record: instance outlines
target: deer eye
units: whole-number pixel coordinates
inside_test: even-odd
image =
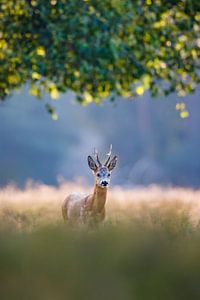
[[[97,173],[97,177],[100,177],[100,175],[101,174]]]
[[[110,177],[110,173],[109,172],[107,176]]]

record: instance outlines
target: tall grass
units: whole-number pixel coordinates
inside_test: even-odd
[[[14,299],[29,300],[35,299],[48,300],[55,299],[84,300],[89,299],[144,300],[178,300],[200,299],[200,233],[199,228],[200,206],[200,191],[180,188],[162,188],[154,186],[131,190],[126,190],[116,187],[109,191],[108,198],[106,205],[107,215],[105,223],[95,230],[87,230],[87,228],[71,228],[63,224],[61,213],[61,203],[68,193],[75,191],[88,191],[92,189],[76,183],[62,183],[58,188],[35,184],[28,184],[24,190],[17,189],[14,185],[0,190],[0,299],[10,300]]]

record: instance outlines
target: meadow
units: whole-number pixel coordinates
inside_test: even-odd
[[[199,283],[200,271],[200,190],[181,188],[164,188],[157,186],[150,186],[145,188],[125,189],[114,187],[109,191],[108,198],[106,205],[107,215],[104,224],[95,229],[90,230],[84,227],[69,227],[63,223],[61,212],[61,204],[65,197],[72,191],[91,191],[91,187],[87,187],[79,182],[72,183],[66,182],[61,182],[59,187],[53,187],[29,182],[24,189],[20,189],[13,185],[0,189],[0,300],[7,300],[17,299],[26,300],[39,299],[46,300],[61,299],[78,300],[91,299],[98,300],[102,299],[131,300],[155,300],[200,299],[200,287]]]

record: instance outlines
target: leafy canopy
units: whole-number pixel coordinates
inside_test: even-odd
[[[44,92],[48,92],[53,99],[57,99],[59,93],[63,93],[69,89],[77,93],[77,98],[81,103],[100,102],[103,98],[118,95],[129,97],[143,94],[145,90],[149,90],[153,96],[161,93],[168,94],[175,91],[181,96],[193,91],[199,82],[200,32],[200,0],[182,0],[176,1],[162,0],[105,0],[101,1],[96,0],[0,0],[0,98],[4,99],[15,89],[19,88],[27,82],[30,87],[30,93],[40,98]],[[51,105],[46,108],[51,112]]]

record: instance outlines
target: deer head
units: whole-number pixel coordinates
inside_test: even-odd
[[[117,162],[117,156],[115,156],[111,159],[112,150],[112,146],[111,144],[109,152],[107,155],[108,157],[105,163],[103,164],[101,163],[98,154],[98,152],[95,148],[94,154],[95,160],[90,156],[88,156],[88,164],[90,168],[93,172],[95,176],[95,180],[97,185],[103,188],[107,187],[108,186],[110,182],[111,172],[115,167]],[[96,159],[96,163],[95,161]]]

